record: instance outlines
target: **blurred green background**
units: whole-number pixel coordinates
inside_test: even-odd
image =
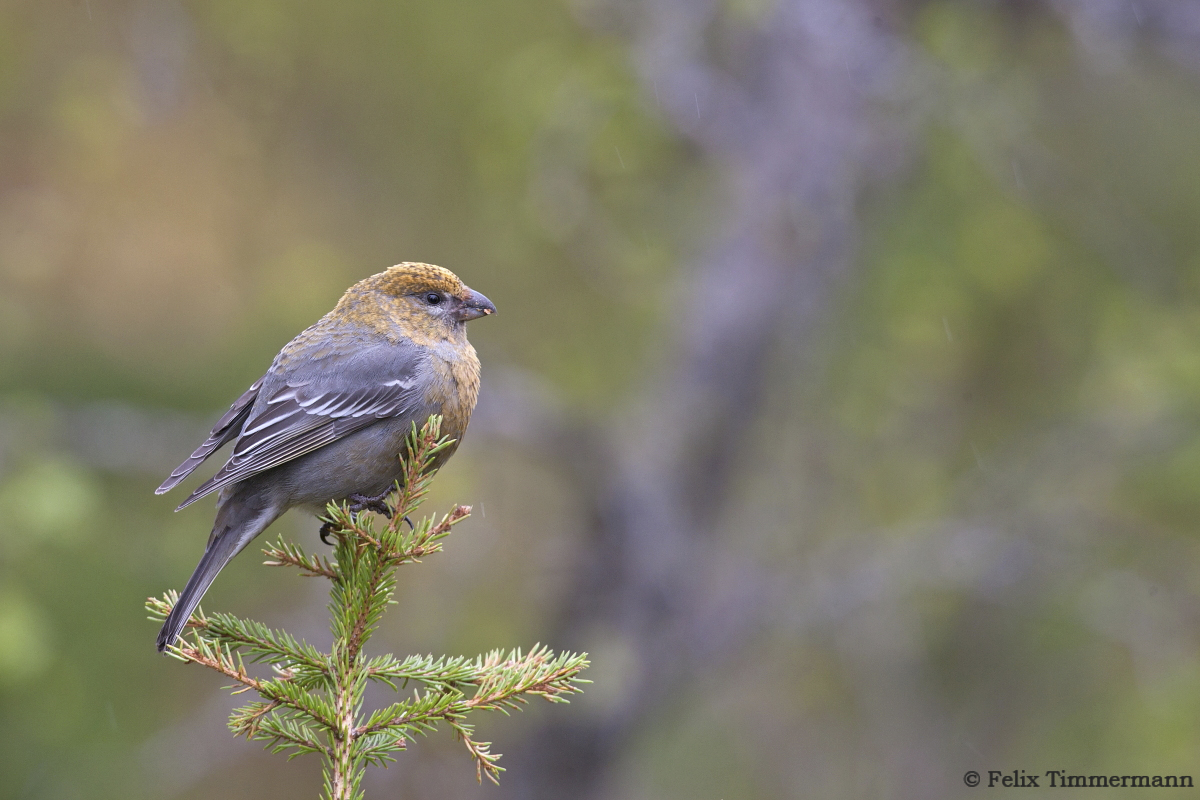
[[[231,701],[217,677],[157,656],[142,599],[183,585],[212,523],[204,504],[179,513],[153,490],[290,338],[329,309],[348,285],[403,259],[443,264],[494,301],[501,313],[470,328],[486,379],[472,434],[438,481],[429,507],[476,506],[444,553],[402,573],[399,602],[374,645],[397,652],[469,653],[538,642],[591,652],[593,685],[574,703],[480,722],[509,768],[500,788],[476,785],[470,760],[448,733],[431,737],[367,780],[368,796],[594,798],[961,797],[966,769],[1135,774],[1200,774],[1200,539],[1200,58],[1200,6],[1171,2],[903,2],[896,0],[377,2],[3,0],[0,16],[0,798],[291,797],[317,793],[319,764],[270,756],[223,730]],[[204,602],[325,642],[322,586],[262,567],[253,548],[226,570]],[[274,527],[316,550],[316,521],[292,513]]]

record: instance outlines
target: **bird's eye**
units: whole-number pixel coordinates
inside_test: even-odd
[[[441,303],[444,297],[440,293],[434,292],[430,292],[425,295],[425,301],[431,305],[437,305]]]

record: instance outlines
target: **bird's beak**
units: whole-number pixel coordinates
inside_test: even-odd
[[[457,319],[464,322],[484,316],[496,313],[496,309],[493,303],[481,293],[468,289],[467,294],[456,314]]]

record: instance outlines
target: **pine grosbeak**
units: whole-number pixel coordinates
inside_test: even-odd
[[[465,332],[465,322],[495,312],[494,305],[448,270],[427,264],[403,263],[352,285],[332,311],[285,346],[267,371],[218,421],[208,437],[155,492],[161,494],[176,486],[223,444],[235,442],[230,459],[182,503],[177,511],[215,490],[219,506],[205,552],[161,630],[156,643],[160,651],[173,644],[219,571],[280,515],[296,506],[322,514],[328,501],[348,502],[357,508],[377,508],[400,476],[399,454],[414,422],[420,427],[432,413],[444,416],[442,432],[457,441],[438,455],[438,465],[448,458],[463,436],[478,396],[480,364]]]

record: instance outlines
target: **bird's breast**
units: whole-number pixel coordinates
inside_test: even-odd
[[[447,342],[430,349],[429,380],[425,401],[429,406],[439,408],[444,419],[442,429],[443,434],[461,439],[477,401],[480,383],[480,364],[474,348],[468,343],[454,344]]]

